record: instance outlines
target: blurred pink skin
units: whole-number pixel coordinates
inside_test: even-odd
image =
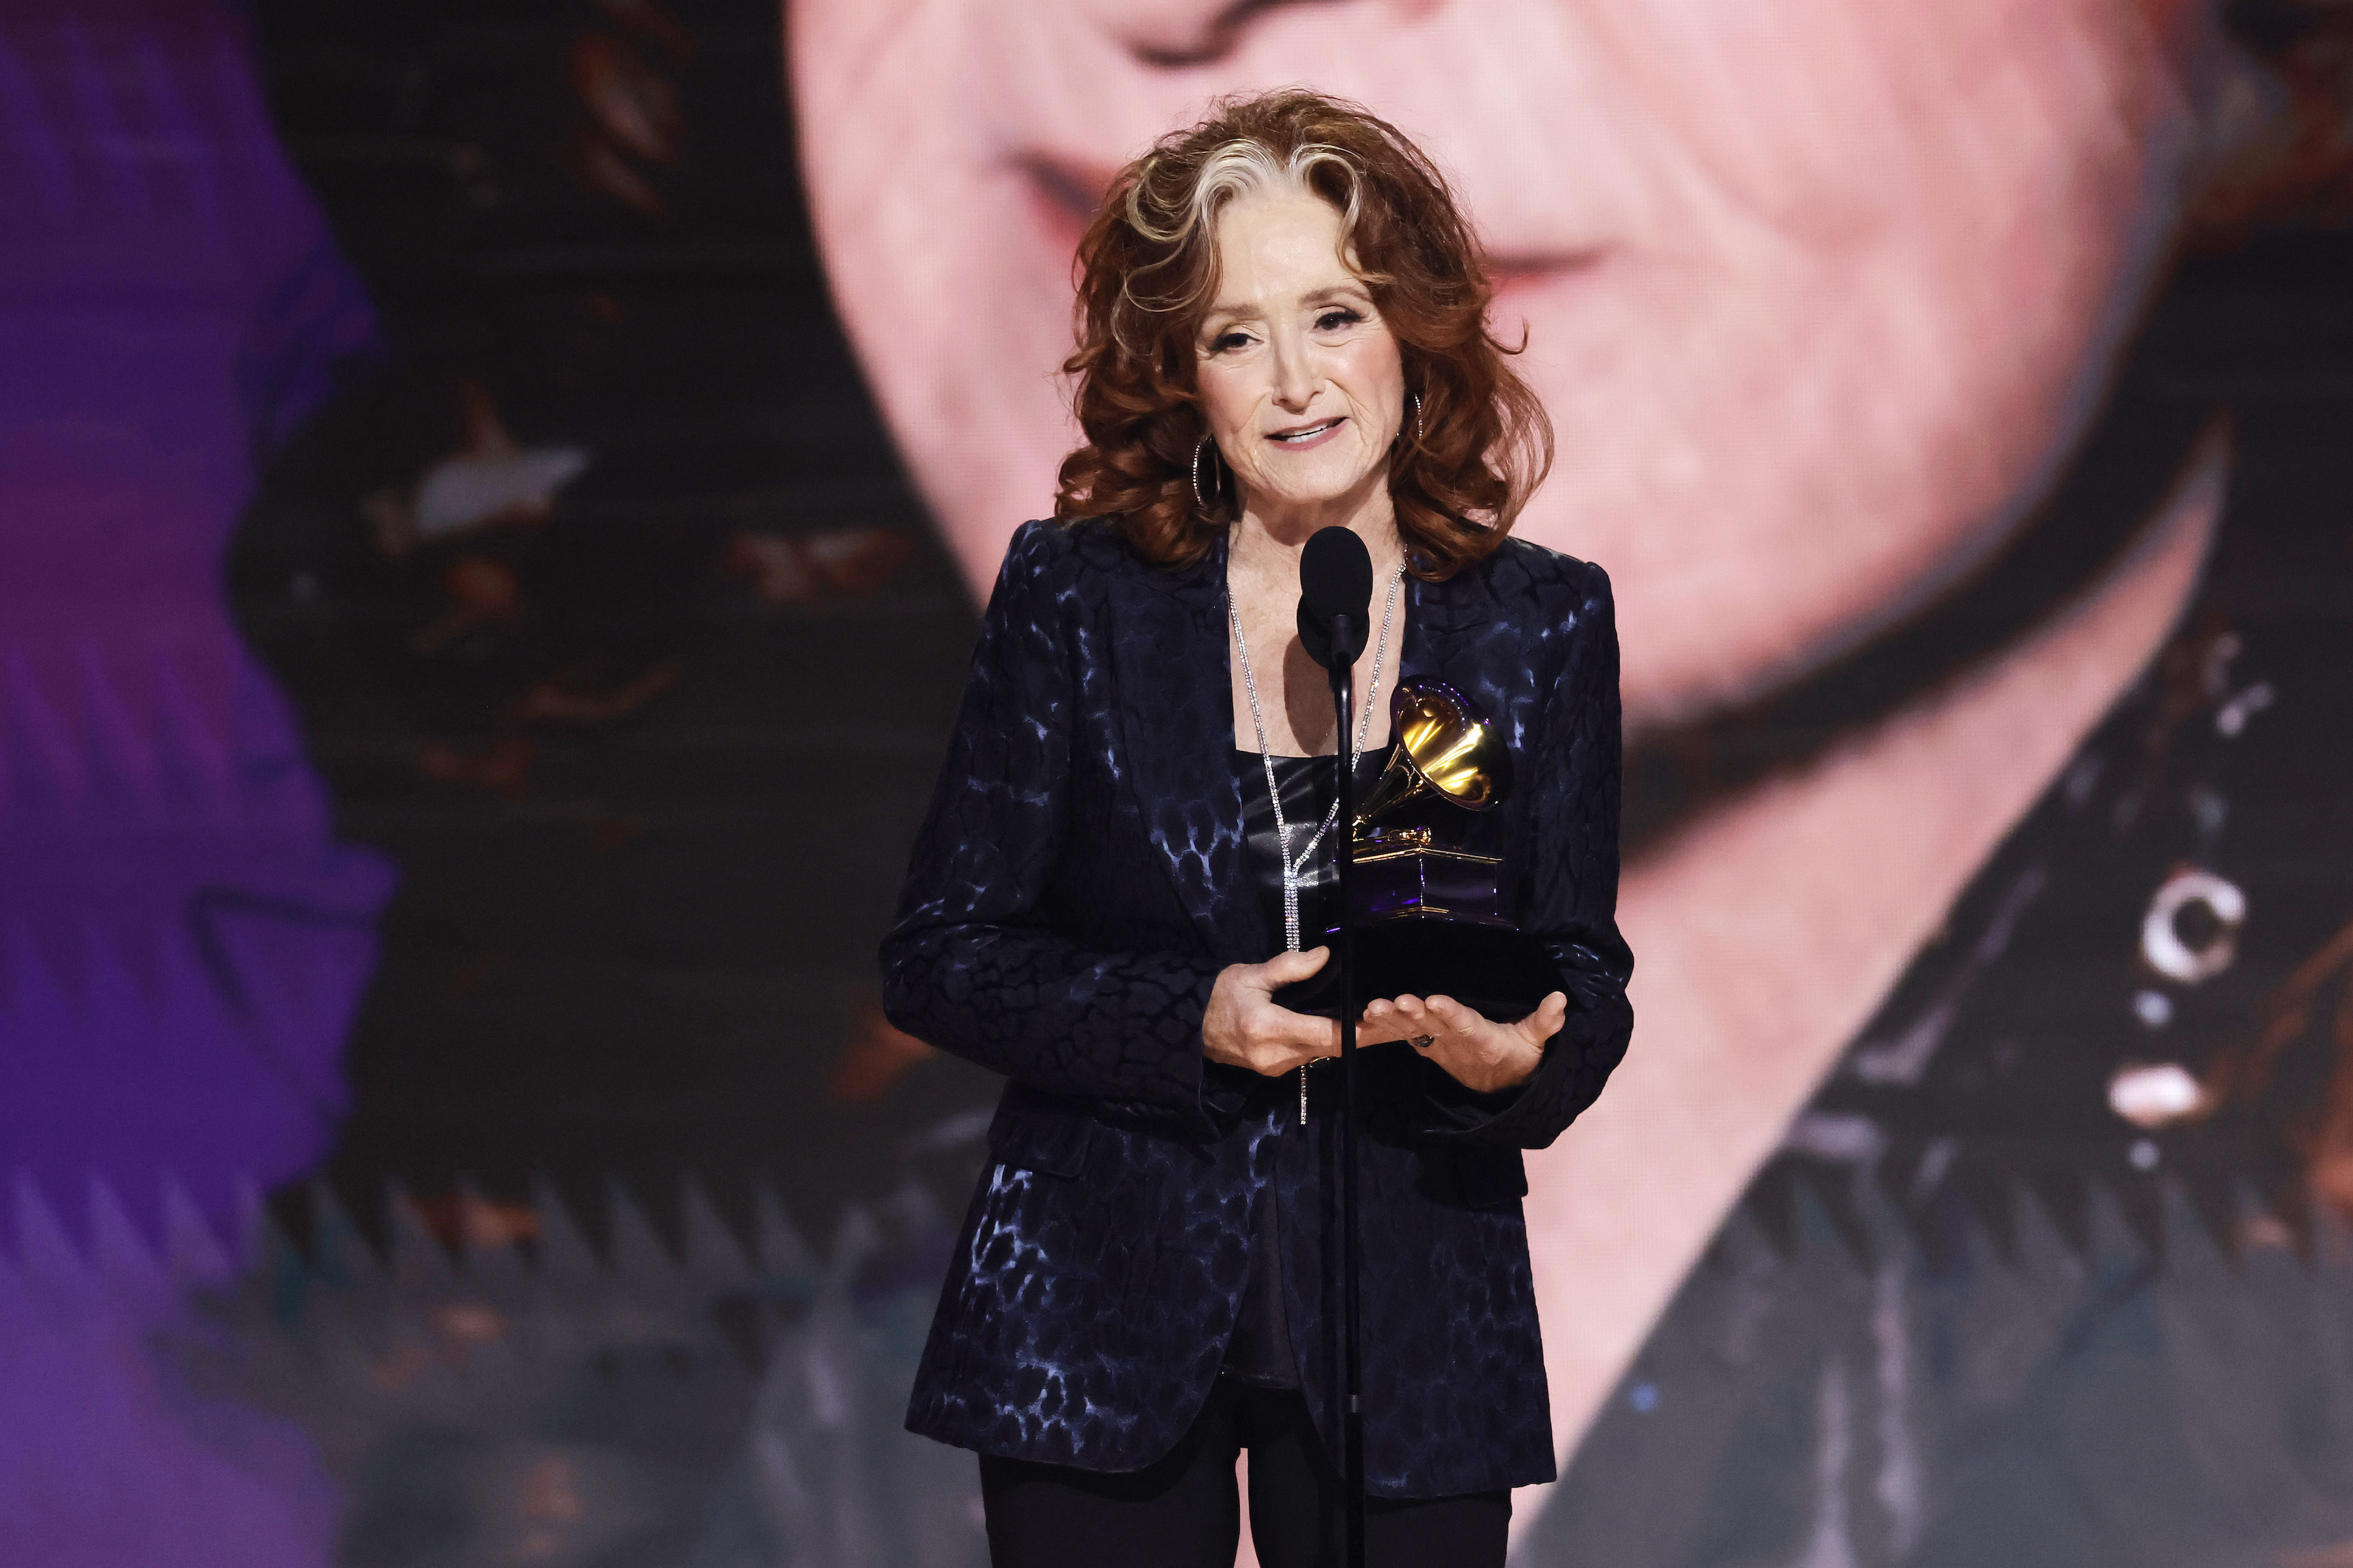
[[[2196,139],[2191,79],[2218,49],[2197,0],[1776,0],[1283,5],[1249,11],[1190,0],[942,0],[931,5],[792,0],[790,56],[809,188],[838,300],[890,422],[977,593],[992,579],[1009,531],[1049,508],[1057,463],[1077,438],[1055,369],[1071,344],[1070,255],[1083,215],[1113,169],[1219,93],[1300,81],[1365,102],[1400,126],[1448,169],[1502,266],[1497,329],[1529,335],[1525,366],[1557,426],[1559,464],[1519,526],[1526,536],[1606,564],[1620,595],[1628,717],[1638,730],[1758,689],[1846,647],[1991,549],[2081,418],[2173,220],[2177,179]]]

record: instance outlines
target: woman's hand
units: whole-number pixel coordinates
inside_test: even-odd
[[[1338,1021],[1291,1012],[1271,1000],[1273,990],[1316,974],[1329,957],[1328,949],[1321,947],[1303,952],[1282,952],[1264,963],[1230,965],[1217,976],[1201,1026],[1205,1056],[1209,1059],[1241,1067],[1265,1076],[1278,1076],[1311,1060],[1336,1057],[1340,1047]]]
[[[1567,1008],[1566,994],[1556,991],[1544,997],[1534,1013],[1510,1025],[1491,1021],[1471,1008],[1440,994],[1424,998],[1406,996],[1369,1004],[1360,1023],[1359,1044],[1404,1039],[1459,1082],[1475,1092],[1492,1093],[1517,1087],[1532,1075],[1542,1058],[1544,1044],[1564,1025]]]

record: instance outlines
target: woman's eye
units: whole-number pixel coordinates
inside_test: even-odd
[[[1360,321],[1362,318],[1358,312],[1346,309],[1336,309],[1324,313],[1317,319],[1317,330],[1323,331],[1335,331]]]
[[[1221,353],[1247,346],[1249,340],[1246,334],[1237,331],[1230,331],[1215,338],[1210,344],[1210,353]]]

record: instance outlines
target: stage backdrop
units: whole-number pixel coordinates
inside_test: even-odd
[[[2315,1565],[2353,1552],[2353,10],[2335,0],[1869,0],[1104,5],[1090,0],[16,0],[0,25],[0,1559],[82,1565],[970,1565],[986,1561],[971,1458],[903,1435],[900,1414],[998,1086],[883,1021],[873,961],[1006,538],[1053,502],[1073,242],[1115,167],[1221,92],[1303,82],[1366,102],[1433,153],[1482,226],[1502,279],[1493,317],[1552,413],[1559,458],[1521,530],[1612,574],[1630,739],[1622,922],[1638,956],[1633,1048],[1599,1107],[1530,1165],[1529,1215],[1564,1479],[1517,1500],[1517,1561],[1555,1565]]]

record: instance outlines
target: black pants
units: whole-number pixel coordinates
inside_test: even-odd
[[[1145,1470],[1113,1475],[984,1456],[979,1468],[994,1568],[1231,1568],[1240,1532],[1235,1468],[1239,1451],[1249,1449],[1250,1516],[1254,1546],[1263,1568],[1331,1568],[1339,1563],[1345,1493],[1297,1390],[1260,1390],[1220,1376],[1196,1423],[1170,1455]],[[1512,1506],[1508,1490],[1412,1501],[1368,1500],[1366,1536],[1367,1567],[1502,1568]]]

